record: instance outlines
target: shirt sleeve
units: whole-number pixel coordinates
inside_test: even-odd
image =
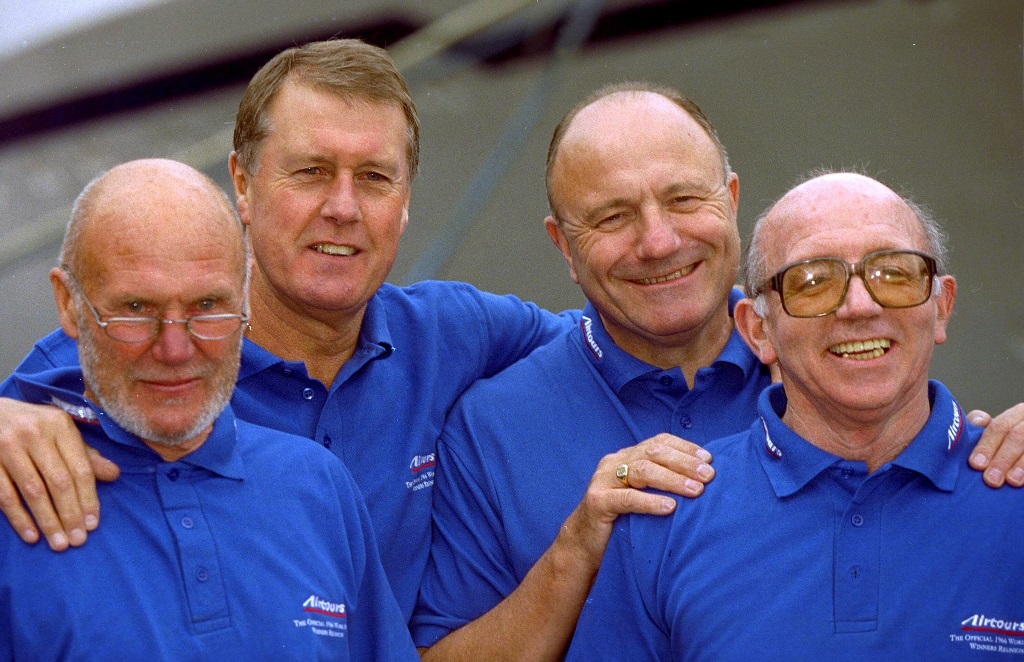
[[[484,335],[482,341],[487,350],[485,354],[485,364],[482,368],[482,377],[490,377],[527,355],[535,349],[564,334],[578,322],[581,314],[581,310],[569,310],[556,314],[540,308],[532,302],[525,302],[513,295],[496,295],[473,289],[474,295],[479,306],[483,324],[480,328]]]
[[[419,602],[411,624],[414,640],[417,646],[431,646],[446,635],[489,611],[517,587],[520,579],[510,570],[514,564],[507,558],[499,503],[480,455],[467,443],[465,428],[457,424],[448,426],[438,443],[438,461],[433,508],[433,538],[430,557],[421,586]]]
[[[405,661],[418,662],[420,658],[412,643],[408,628],[384,572],[370,518],[361,494],[347,469],[332,457],[330,462],[334,468],[335,480],[342,509],[348,511],[344,517],[346,528],[341,544],[350,550],[352,567],[361,572],[358,583],[358,601],[351,615],[348,629],[352,659],[379,662]]]

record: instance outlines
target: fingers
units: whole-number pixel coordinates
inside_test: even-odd
[[[68,547],[84,544],[88,529],[98,525],[99,507],[92,464],[78,430],[68,415],[54,407],[34,405],[3,399],[0,404],[0,508],[24,541],[35,542],[41,532],[53,550],[62,551]]]
[[[96,479],[105,482],[114,482],[120,475],[120,469],[118,465],[102,456],[98,451],[91,447],[86,447],[91,467]]]
[[[15,485],[21,497],[16,505],[4,509],[4,513],[19,532],[26,530],[21,513],[21,502],[30,512],[36,526],[46,538],[52,549],[62,551],[68,547],[70,541],[51,502],[47,483],[35,461],[41,460],[43,468],[53,464],[54,448],[40,452],[35,458],[24,451],[12,456],[5,446],[3,462],[7,480]]]
[[[0,510],[7,518],[11,526],[24,542],[33,544],[39,540],[40,534],[32,519],[24,508],[16,489],[6,473],[0,471]]]
[[[977,410],[969,413],[968,418],[973,424],[986,425],[985,430],[970,458],[970,464],[973,468],[984,471],[984,481],[992,487],[998,488],[1006,484],[1016,487],[1024,486],[1024,402],[993,418],[986,413]]]
[[[675,508],[675,499],[668,495],[645,491],[654,489],[689,497],[699,496],[704,491],[704,484],[714,478],[714,470],[710,465],[711,455],[697,445],[670,434],[660,434],[636,445],[606,456],[601,460],[592,478],[582,505],[582,516],[599,528],[609,524],[624,513],[670,514]]]
[[[697,445],[670,434],[660,434],[620,453],[626,457],[618,464],[628,465],[628,486],[638,489],[653,488],[682,496],[695,497],[703,493],[704,485],[714,478],[714,469],[710,466],[711,454]]]

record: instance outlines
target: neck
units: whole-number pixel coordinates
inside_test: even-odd
[[[172,446],[158,443],[143,439],[142,441],[165,461],[170,462],[176,461],[193,452],[201,446],[208,437],[212,429],[211,427],[198,436],[181,444]]]
[[[721,354],[729,340],[733,329],[733,321],[727,306],[720,309],[707,321],[701,327],[668,337],[638,342],[613,337],[617,345],[634,356],[652,365],[665,369],[679,367],[683,373],[689,387],[693,387],[697,371],[712,364]],[[612,334],[610,327],[606,323],[605,327]]]
[[[834,403],[816,403],[800,396],[798,390],[793,390],[797,397],[790,397],[791,390],[787,384],[787,408],[782,420],[790,428],[812,444],[844,459],[865,462],[871,473],[898,456],[924,427],[930,414],[930,405],[927,394],[927,385],[912,397],[886,407],[863,410],[845,408]]]
[[[265,292],[254,279],[250,299],[250,319],[247,335],[250,339],[285,360],[304,362],[309,375],[330,387],[341,368],[352,356],[357,345],[365,308],[360,309],[355,315],[334,315],[318,317],[283,303],[272,293]]]

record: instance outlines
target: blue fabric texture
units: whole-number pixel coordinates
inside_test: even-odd
[[[403,289],[386,283],[369,302],[362,325],[358,348],[329,388],[308,376],[304,363],[286,361],[248,340],[244,342],[239,381],[231,403],[237,418],[315,440],[345,461],[364,496],[379,540],[383,564],[404,615],[410,617],[429,551],[431,498],[435,467],[435,445],[447,412],[461,393],[478,379],[491,376],[556,336],[563,335],[579,317],[579,310],[555,315],[513,296],[486,294],[465,283],[426,281]],[[77,344],[60,330],[39,341],[15,374],[29,374],[49,368],[78,364]]]
[[[755,417],[757,397],[770,382],[770,376],[735,331],[715,363],[698,371],[692,390],[678,368],[663,370],[639,360],[615,345],[590,304],[575,329],[495,377],[475,384],[453,409],[438,444],[438,467],[434,501],[434,540],[419,605],[413,619],[413,637],[418,646],[431,646],[451,631],[481,616],[512,592],[554,540],[562,523],[579,503],[601,457],[665,431],[701,444],[747,428]]]
[[[681,660],[1005,660],[1024,653],[1024,491],[988,488],[966,462],[981,430],[966,423],[963,411],[943,385],[932,381],[929,390],[933,408],[925,426],[899,456],[869,475],[865,463],[844,460],[807,442],[781,423],[787,400],[781,384],[770,387],[760,399],[759,419],[745,433],[710,444],[718,474],[701,499],[681,500],[670,519],[635,515],[619,518],[596,583],[580,619],[568,660],[621,660],[623,650],[633,662]]]
[[[143,660],[281,659],[286,660],[419,660],[382,568],[368,512],[350,473],[336,457],[304,439],[235,419],[229,406],[218,418],[206,443],[179,461],[168,462],[82,397],[81,370],[73,367],[8,378],[1,394],[36,403],[56,404],[74,415],[86,441],[122,468],[118,481],[99,484],[103,522],[83,546],[56,555],[43,543],[25,545],[8,526],[0,529],[0,660]]]

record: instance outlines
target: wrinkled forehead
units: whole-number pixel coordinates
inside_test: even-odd
[[[586,153],[599,153],[611,155],[619,151],[630,150],[640,144],[671,145],[702,154],[706,153],[719,164],[720,178],[724,178],[724,170],[721,166],[721,160],[713,140],[699,123],[683,108],[664,96],[651,92],[618,92],[598,100],[580,111],[567,128],[559,149],[559,157],[554,164],[556,168],[563,155]]]
[[[185,195],[155,196],[134,204],[124,204],[123,199],[98,207],[82,231],[79,247],[81,276],[85,281],[95,277],[105,278],[125,268],[174,278],[186,273],[205,274],[217,279],[220,272],[225,282],[243,282],[246,255],[243,231],[237,221],[211,202],[204,204]]]

